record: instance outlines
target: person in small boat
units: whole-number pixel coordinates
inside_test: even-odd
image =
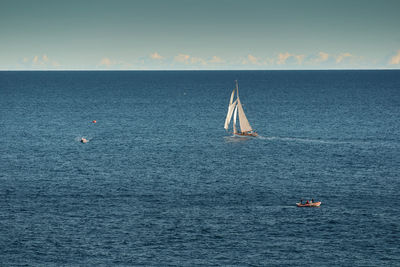
[[[309,204],[309,200],[308,201],[307,199],[306,204]]]
[[[314,203],[314,199],[312,197],[311,203]]]
[[[300,201],[300,204],[304,204],[302,203],[303,199],[302,198]]]

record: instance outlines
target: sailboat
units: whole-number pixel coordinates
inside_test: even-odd
[[[233,134],[237,136],[246,136],[255,137],[259,135],[252,129],[252,128],[249,123],[245,114],[239,97],[238,88],[238,83],[236,80],[236,87],[232,92],[228,108],[228,112],[226,118],[224,127],[226,131],[227,129],[228,131],[229,125],[233,114]],[[236,122],[238,118],[239,122],[240,129],[239,131]],[[236,90],[236,100],[234,101],[235,92]]]

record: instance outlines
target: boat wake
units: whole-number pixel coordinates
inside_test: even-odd
[[[278,141],[297,142],[312,143],[331,144],[347,144],[348,142],[335,141],[331,140],[312,139],[306,138],[288,137],[279,137],[273,136],[269,137],[259,136],[256,138],[263,140],[270,140],[274,141],[274,140]]]
[[[231,136],[225,136],[224,138],[226,142],[240,142],[252,139],[255,137],[241,136],[233,135]]]
[[[400,147],[400,143],[396,141],[388,140],[383,141],[375,140],[366,140],[358,139],[338,141],[339,140],[330,140],[306,138],[289,137],[285,137],[269,136],[271,137],[258,136],[257,139],[262,140],[276,141],[293,142],[311,143],[316,144],[339,145],[356,145],[360,146],[381,147],[385,147],[396,148]]]

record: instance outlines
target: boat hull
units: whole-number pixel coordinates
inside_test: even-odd
[[[242,137],[242,136],[245,137],[256,137],[259,135],[255,132],[250,133],[246,132],[242,132],[244,133],[234,133],[234,135]]]
[[[314,202],[312,203],[307,203],[309,204],[303,203],[305,204],[297,203],[296,202],[297,207],[319,207],[321,204],[321,202]]]

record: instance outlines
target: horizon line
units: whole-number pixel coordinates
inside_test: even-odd
[[[50,71],[55,72],[60,71],[339,71],[344,70],[359,71],[382,70],[400,70],[400,68],[387,68],[353,69],[350,68],[348,69],[342,68],[344,69],[338,69],[333,68],[329,69],[141,69],[143,70],[137,69],[134,70],[130,69],[21,69],[15,70],[11,69],[7,70],[0,70],[0,72],[25,72]]]

